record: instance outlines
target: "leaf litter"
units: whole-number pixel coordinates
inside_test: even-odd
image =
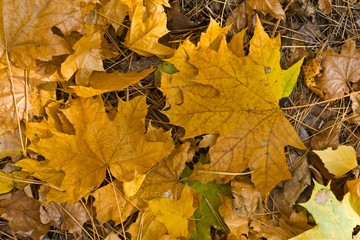
[[[358,235],[359,174],[355,156],[359,154],[357,50],[360,17],[360,7],[357,1],[227,1],[175,1],[135,0],[83,1],[69,2],[65,0],[54,5],[35,0],[33,5],[25,5],[20,1],[4,1],[2,12],[1,68],[2,72],[0,106],[2,164],[1,181],[1,236],[16,239],[32,238],[39,239],[81,237],[87,239],[284,239],[329,236],[337,226],[347,238]],[[352,148],[351,159],[334,154],[345,146]],[[315,154],[325,149],[327,157],[321,159]],[[327,219],[333,219],[328,226]]]

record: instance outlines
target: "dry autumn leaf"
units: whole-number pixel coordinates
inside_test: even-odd
[[[118,91],[122,90],[131,85],[135,84],[147,76],[155,70],[151,68],[138,73],[136,72],[128,72],[124,73],[116,72],[111,73],[101,72],[93,72],[89,79],[90,87],[78,86],[70,86],[78,96],[85,98],[103,94],[104,93],[114,91]]]
[[[188,231],[189,223],[193,214],[195,210],[193,207],[193,196],[190,187],[185,187],[182,192],[180,199],[176,200],[172,200],[168,198],[156,198],[147,202],[149,207],[155,216],[156,220],[166,225],[169,234],[175,237],[188,237],[189,233]]]
[[[297,79],[302,61],[300,61],[287,70],[282,70],[280,64],[280,36],[274,39],[270,39],[263,29],[258,18],[253,38],[250,42],[250,53],[244,57],[242,37],[244,32],[235,35],[232,41],[228,44],[223,29],[213,22],[209,26],[207,32],[201,36],[198,46],[194,46],[190,41],[186,41],[169,61],[180,71],[163,79],[161,89],[166,95],[171,109],[165,112],[173,124],[184,127],[186,131],[184,138],[189,138],[204,134],[219,134],[216,144],[210,148],[211,165],[205,165],[202,169],[219,172],[239,173],[248,168],[255,171],[252,177],[256,186],[264,195],[268,194],[279,181],[291,178],[284,156],[284,146],[289,145],[302,149],[305,147],[279,107],[279,99],[289,96]],[[215,179],[222,182],[228,182],[234,176],[208,174],[202,172],[192,177],[206,182]]]
[[[324,239],[332,239],[345,240],[352,239],[353,230],[360,222],[360,218],[350,205],[349,199],[350,193],[346,194],[341,202],[339,202],[329,188],[315,182],[315,186],[311,198],[308,202],[301,204],[303,206],[313,215],[317,225],[311,229],[291,239],[291,240]]]
[[[140,212],[138,217],[135,223],[131,225],[131,226],[128,231],[131,235],[133,240],[134,239],[151,240],[158,239],[162,239],[163,236],[167,233],[167,229],[166,227],[162,222],[155,220],[156,216],[149,210],[148,211],[144,211]]]
[[[0,52],[1,62],[5,65],[9,65],[8,60],[13,64],[18,67],[29,69],[33,69],[36,67],[35,60],[38,59],[44,61],[51,60],[52,56],[55,56],[69,53],[68,46],[64,39],[54,34],[50,29],[72,17],[74,12],[78,11],[78,7],[74,6],[71,1],[65,0],[54,1],[34,0],[31,4],[20,0],[6,0],[2,2],[1,16],[2,14],[0,37],[1,45]],[[67,22],[69,27],[75,23]]]
[[[174,49],[168,47],[159,43],[158,40],[168,32],[166,27],[167,21],[167,17],[165,12],[153,13],[147,15],[144,20],[145,7],[141,3],[137,3],[134,7],[134,10],[130,12],[131,25],[127,35],[125,39],[124,45],[141,55],[145,56],[149,56],[154,55],[161,57],[170,56],[174,53]]]
[[[68,202],[75,202],[87,195],[103,181],[107,170],[111,172],[116,179],[123,181],[131,181],[136,173],[145,173],[155,164],[160,161],[171,152],[173,145],[171,138],[161,130],[157,130],[144,134],[145,130],[144,119],[147,109],[144,97],[139,97],[127,102],[119,101],[118,112],[114,119],[110,121],[100,98],[74,99],[70,108],[62,111],[68,120],[74,125],[75,135],[60,132],[48,121],[35,126],[34,133],[38,128],[38,133],[41,138],[38,141],[34,140],[29,148],[45,157],[46,161],[39,162],[31,159],[21,160],[16,164],[25,170],[34,174],[34,176],[66,191],[56,190],[52,188],[47,196],[47,201]],[[47,128],[51,127],[49,131],[42,135],[42,124]],[[148,139],[148,135],[153,137],[155,131],[158,138]]]
[[[46,91],[41,87],[45,84],[50,83],[54,83],[56,88],[56,78],[52,76],[46,76],[42,71],[24,71],[23,69],[12,67],[11,70],[11,74],[12,84],[8,77],[9,68],[4,68],[0,70],[0,93],[0,136],[8,132],[14,133],[15,130],[18,125],[17,118],[22,119],[34,115],[39,115],[42,111],[43,106],[50,100],[55,98],[55,91]],[[13,94],[16,101],[16,107],[13,101]],[[13,85],[15,91],[14,95],[12,92],[12,85]],[[25,116],[27,112],[29,116]]]
[[[75,78],[77,85],[84,86],[88,85],[88,80],[90,76],[93,71],[104,71],[102,59],[101,54],[101,35],[99,31],[93,33],[89,33],[85,35],[78,41],[74,44],[73,48],[75,52],[69,56],[61,66],[61,72],[64,77],[68,79],[76,72]]]
[[[123,26],[123,21],[126,16],[128,11],[128,7],[123,1],[113,0],[106,0],[99,3],[97,3],[94,10],[89,13],[89,14],[85,16],[85,21],[90,24],[105,25],[111,24],[117,32],[119,35],[122,24]]]
[[[173,198],[179,196],[184,186],[180,181],[180,177],[185,167],[185,164],[194,153],[194,149],[190,149],[190,143],[185,143],[175,148],[167,158],[160,162],[148,173],[146,178],[142,184],[141,188],[139,189],[137,197],[142,199],[149,200],[155,198],[159,198],[164,197]]]
[[[1,217],[8,220],[11,230],[17,233],[19,233],[25,236],[30,236],[34,239],[41,239],[47,232],[48,226],[40,222],[40,209],[41,205],[39,201],[27,196],[23,189],[19,191],[2,196],[0,202],[0,211]]]
[[[88,213],[80,202],[74,204],[66,203],[62,203],[60,204],[55,202],[51,202],[47,204],[45,202],[46,195],[49,189],[49,187],[42,186],[39,192],[40,195],[38,200],[42,201],[42,208],[40,208],[40,216],[42,224],[50,224],[50,223],[54,226],[58,227],[63,230],[65,230],[71,233],[79,233],[82,231],[82,227],[85,222],[89,220]]]
[[[269,14],[273,17],[277,19],[280,19],[285,20],[285,13],[279,1],[280,0],[246,0],[246,3],[251,9],[260,11],[264,13],[265,14]]]
[[[324,164],[326,169],[328,169],[330,173],[335,175],[337,177],[341,177],[354,168],[358,165],[357,162],[356,153],[355,149],[351,146],[341,145],[339,145],[336,150],[332,150],[332,148],[328,148],[324,150],[313,150],[313,152],[317,154],[320,158]]]
[[[253,184],[243,181],[232,181],[231,189],[234,197],[232,198],[221,196],[221,204],[219,211],[223,217],[225,222],[229,228],[230,232],[227,239],[231,240],[242,239],[258,239],[262,237],[268,239],[288,239],[289,237],[284,230],[275,225],[271,222],[271,218],[265,213],[265,210],[261,202],[262,198],[260,192],[254,188]]]
[[[103,187],[98,189],[93,193],[91,194],[95,199],[94,205],[96,208],[97,219],[102,223],[112,220],[117,224],[124,222],[131,214],[137,211],[136,204],[139,201],[136,199],[131,201],[124,197],[124,193],[120,190],[122,189],[120,181],[115,181]]]
[[[343,96],[353,91],[349,87],[351,83],[355,83],[359,81],[360,77],[360,68],[358,67],[360,63],[360,51],[356,47],[355,41],[351,40],[347,40],[343,46],[340,54],[331,49],[327,50],[323,53],[321,63],[322,71],[322,75],[315,80],[317,88],[323,92],[325,99],[329,99]]]

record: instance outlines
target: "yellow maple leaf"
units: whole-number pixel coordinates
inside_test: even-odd
[[[209,28],[205,34],[201,37],[200,42],[196,47],[187,41],[183,44],[190,47],[188,51],[186,47],[180,48],[184,53],[180,59],[173,58],[169,61],[180,71],[161,82],[161,89],[166,95],[172,108],[165,113],[173,124],[184,127],[186,131],[184,138],[188,138],[204,134],[219,134],[216,144],[210,148],[211,164],[203,167],[207,170],[221,172],[239,173],[248,168],[255,171],[252,177],[256,187],[266,196],[280,180],[291,178],[284,156],[284,146],[289,145],[302,149],[306,149],[279,106],[279,100],[290,95],[299,73],[302,60],[286,70],[282,70],[280,64],[280,36],[272,39],[265,33],[258,18],[253,38],[250,42],[250,53],[245,57],[242,48],[233,47],[237,44],[243,46],[242,38],[236,37],[228,45],[224,33],[220,31],[218,35],[213,33],[214,24],[210,24]],[[233,176],[208,174],[202,172],[195,177],[204,182],[210,181],[214,179],[223,182],[231,180]],[[183,72],[188,71],[187,65],[191,65],[193,75],[189,75],[183,78]],[[178,98],[179,94],[183,99],[183,104],[174,104],[173,98]],[[201,95],[201,85],[206,87]],[[177,64],[178,60],[185,63]],[[245,33],[239,33],[241,37]],[[214,94],[215,90],[219,94]]]
[[[61,66],[61,72],[66,79],[69,79],[76,71],[76,75],[75,77],[77,85],[86,86],[88,83],[88,79],[93,71],[104,71],[101,54],[101,35],[99,31],[93,33],[89,33],[85,35],[78,41],[74,44],[73,49],[76,51],[71,55],[69,56]]]
[[[140,3],[137,3],[134,8],[130,13],[131,26],[129,30],[125,39],[124,45],[141,55],[145,56],[149,56],[154,55],[161,57],[170,56],[174,53],[174,49],[168,47],[159,43],[158,40],[168,32],[166,27],[167,21],[167,17],[165,12],[151,13],[145,14],[146,10],[144,6]]]
[[[68,47],[64,39],[54,34],[51,30],[51,28],[66,21],[67,19],[72,18],[75,11],[78,11],[78,7],[74,6],[71,1],[63,0],[52,2],[36,0],[30,3],[19,0],[5,0],[2,4],[2,14],[0,36],[0,40],[1,44],[0,51],[1,62],[7,65],[7,54],[9,57],[10,61],[18,67],[30,69],[36,68],[35,60],[49,61],[54,56],[70,53]],[[71,25],[78,23],[72,22],[67,22],[69,29]]]
[[[193,196],[190,187],[185,187],[182,192],[180,199],[175,201],[168,198],[158,198],[148,201],[147,202],[149,207],[156,217],[155,219],[165,224],[168,230],[169,234],[178,237],[188,237],[188,226],[190,218],[195,210],[193,207]]]
[[[91,194],[95,199],[94,205],[96,208],[96,214],[97,218],[100,222],[104,223],[112,219],[116,224],[123,222],[133,213],[138,210],[135,206],[138,200],[136,199],[131,201],[125,198],[123,193],[120,191],[121,187],[121,183],[119,181],[115,181],[103,187],[98,189],[93,193]]]
[[[19,161],[17,165],[23,167],[24,171],[32,172],[36,177],[64,190],[64,192],[51,188],[47,197],[47,201],[67,202],[76,202],[101,184],[105,177],[106,171],[109,170],[115,178],[121,181],[131,181],[136,173],[145,173],[155,164],[160,161],[171,152],[173,145],[171,138],[160,130],[154,130],[160,138],[148,140],[146,136],[153,133],[144,134],[145,129],[144,120],[147,109],[144,97],[139,97],[127,102],[119,102],[117,115],[111,121],[106,113],[101,98],[94,99],[90,98],[74,100],[69,108],[62,111],[66,117],[74,126],[75,134],[68,134],[58,131],[54,125],[50,127],[50,133],[43,132],[42,122],[34,127],[38,129],[40,139],[34,139],[30,148],[45,157],[46,161],[40,162],[30,159]],[[56,171],[63,174],[60,179],[56,177]],[[44,122],[45,128],[49,128],[50,122]],[[36,130],[32,129],[32,134]]]

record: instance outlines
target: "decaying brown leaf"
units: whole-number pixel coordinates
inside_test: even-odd
[[[327,50],[323,53],[321,63],[322,71],[322,75],[316,79],[316,85],[324,94],[324,99],[329,99],[344,96],[352,91],[351,87],[351,83],[355,83],[359,81],[360,77],[360,68],[358,67],[360,63],[360,51],[356,49],[356,43],[352,40],[347,40],[343,46],[340,54],[331,49]]]
[[[246,0],[246,2],[247,6],[254,10],[257,10],[262,12],[266,14],[270,14],[273,17],[277,19],[280,19],[285,20],[285,13],[279,1],[280,0]]]
[[[11,230],[17,233],[21,234],[25,236],[30,236],[34,239],[39,239],[47,233],[47,229],[48,225],[42,223],[40,219],[40,209],[41,205],[39,201],[27,196],[23,189],[19,191],[2,196],[0,202],[0,211],[1,217],[9,221],[9,223]]]

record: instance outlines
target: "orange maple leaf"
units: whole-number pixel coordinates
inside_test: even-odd
[[[171,123],[184,127],[186,131],[184,138],[188,138],[204,134],[219,134],[216,144],[210,148],[211,164],[204,167],[208,171],[239,173],[248,168],[256,172],[251,176],[256,186],[264,195],[268,194],[278,182],[291,177],[286,164],[284,153],[284,146],[289,145],[302,149],[305,147],[279,107],[279,100],[290,95],[299,73],[302,60],[287,70],[282,70],[280,64],[280,36],[272,39],[265,33],[258,18],[253,38],[250,42],[250,52],[246,57],[242,48],[244,31],[235,36],[228,45],[224,31],[218,30],[218,26],[213,20],[206,33],[202,37],[197,47],[188,41],[184,43],[184,47],[180,47],[181,54],[176,53],[170,61],[180,71],[169,77],[163,79],[161,88],[168,98],[171,108],[166,114],[170,119]],[[215,179],[222,182],[232,180],[232,176],[222,176],[201,173],[197,178],[206,182]],[[191,72],[183,79],[184,74],[189,68]],[[175,102],[173,98],[183,100]],[[204,92],[200,93],[203,85]]]
[[[67,202],[76,202],[100,185],[104,179],[107,169],[117,179],[121,181],[131,181],[136,173],[145,173],[155,164],[160,161],[172,151],[173,145],[171,138],[160,130],[154,130],[145,134],[144,118],[147,111],[147,107],[144,97],[139,97],[127,102],[119,101],[118,112],[114,119],[110,120],[106,113],[101,98],[76,99],[72,103],[70,108],[62,111],[68,120],[74,125],[75,135],[64,133],[56,130],[57,121],[40,123],[32,129],[30,135],[37,130],[41,138],[37,140],[30,136],[33,140],[30,148],[45,157],[46,161],[40,162],[29,159],[20,161],[16,164],[26,171],[31,172],[36,177],[64,190],[64,192],[52,188],[47,196],[47,201]],[[49,132],[42,136],[43,130],[50,128]]]

